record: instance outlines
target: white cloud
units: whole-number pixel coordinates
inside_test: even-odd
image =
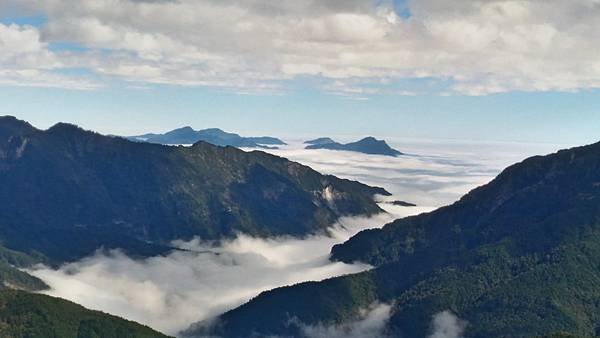
[[[417,204],[424,212],[453,202],[475,187],[489,182],[505,167],[530,156],[548,153],[560,149],[560,145],[516,143],[490,143],[448,140],[433,140],[426,142],[407,139],[387,139],[391,146],[409,155],[397,157],[370,155],[353,152],[322,150],[305,150],[302,141],[285,140],[290,144],[279,149],[262,150],[309,166],[320,172],[354,180],[376,186],[384,187],[394,195],[384,200],[402,200]],[[403,212],[406,208],[383,204],[387,211]],[[333,138],[341,142],[357,141],[358,137],[347,138]],[[312,135],[309,139],[325,135]]]
[[[65,67],[61,59],[49,50],[47,43],[42,42],[39,31],[36,27],[15,25],[16,24],[7,25],[0,23],[0,85],[26,86],[57,87],[76,89],[88,89],[97,88],[99,85],[90,80],[65,75],[55,71]]]
[[[464,331],[467,326],[467,323],[455,316],[452,312],[448,311],[444,311],[434,315],[432,319],[431,328],[432,331],[428,338],[463,338]]]
[[[324,80],[323,90],[346,95],[367,96],[379,93],[415,92],[412,87],[396,91],[377,90],[375,84],[411,78],[431,77],[451,80],[450,93],[477,95],[515,90],[534,91],[574,91],[600,87],[600,63],[597,59],[600,5],[590,0],[559,1],[523,0],[462,0],[445,3],[435,0],[407,1],[412,17],[402,19],[395,12],[391,1],[356,0],[300,1],[229,0],[225,1],[202,0],[154,1],[116,0],[26,0],[20,5],[43,13],[49,20],[42,28],[44,42],[72,42],[81,44],[92,50],[82,53],[85,66],[94,72],[133,82],[226,87],[247,92],[253,90],[279,92],[285,89],[285,81],[301,75],[317,76]],[[100,57],[93,51],[103,50]]]
[[[324,325],[320,324],[314,325],[307,325],[299,324],[304,335],[309,338],[363,338],[367,337],[374,338],[386,338],[385,329],[390,317],[392,306],[385,304],[373,304],[370,308],[362,310],[359,320],[341,325]]]
[[[332,228],[330,236],[316,235],[305,239],[291,238],[261,239],[240,235],[235,239],[216,244],[196,240],[189,242],[176,242],[177,246],[188,251],[174,252],[165,257],[155,257],[142,260],[134,260],[117,251],[99,252],[94,256],[64,266],[57,270],[43,267],[30,272],[45,281],[52,289],[48,294],[71,300],[90,308],[104,311],[146,324],[169,334],[175,334],[197,321],[209,319],[246,301],[262,292],[273,288],[311,280],[320,280],[334,276],[359,272],[370,267],[363,264],[347,264],[328,261],[331,246],[346,240],[361,229],[381,226],[393,219],[391,215],[383,214],[372,218],[352,218],[342,219],[339,226]]]

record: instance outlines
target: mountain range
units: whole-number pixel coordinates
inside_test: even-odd
[[[265,136],[261,137],[243,137],[234,133],[229,133],[217,128],[213,128],[200,130],[195,130],[188,126],[173,130],[163,134],[153,134],[153,133],[135,136],[129,136],[128,139],[133,141],[153,143],[168,145],[190,145],[202,141],[219,146],[225,146],[257,148],[273,148],[272,146],[286,145],[286,143],[277,138]]]
[[[389,195],[384,189],[320,174],[307,167],[260,151],[249,152],[198,142],[187,148],[129,141],[123,138],[103,136],[63,122],[43,131],[13,117],[0,117],[0,325],[0,335],[11,337],[165,337],[150,328],[59,299],[24,291],[45,290],[45,283],[22,270],[39,262],[54,266],[87,256],[99,248],[120,248],[133,257],[149,257],[171,251],[170,240],[199,236],[205,239],[226,239],[239,232],[262,237],[281,235],[302,236],[325,231],[338,218],[345,215],[371,215],[382,211],[373,200],[374,194]],[[452,312],[465,326],[464,338],[505,337],[588,337],[600,334],[600,143],[527,159],[506,169],[491,182],[472,191],[453,204],[425,214],[399,219],[379,229],[365,230],[331,250],[330,260],[347,263],[364,262],[374,267],[365,272],[273,289],[207,323],[194,324],[186,334],[237,338],[254,336],[305,337],[305,327],[344,327],[364,318],[367,310],[378,304],[388,304],[390,311],[382,334],[391,337],[427,337],[433,315]]]
[[[395,157],[398,156],[403,155],[403,153],[390,147],[384,140],[378,140],[372,137],[367,137],[355,142],[344,144],[339,143],[329,138],[324,137],[304,142],[305,144],[309,144],[304,148],[309,149],[318,149],[339,150],[357,152],[367,154],[391,156]]]
[[[341,216],[378,213],[382,211],[373,199],[375,194],[390,195],[384,189],[367,186],[357,182],[320,174],[308,167],[259,151],[247,152],[231,147],[220,147],[201,141],[190,147],[176,147],[133,142],[117,137],[107,137],[67,124],[58,124],[47,130],[38,130],[27,123],[11,117],[1,117],[0,123],[0,243],[9,249],[44,257],[53,262],[72,261],[88,255],[98,248],[122,248],[132,256],[151,256],[170,250],[169,242],[176,239],[190,239],[195,236],[208,240],[232,237],[238,232],[261,237],[283,235],[301,236],[324,231]]]
[[[246,152],[230,146],[221,147],[200,141],[189,147],[176,147],[130,141],[120,137],[105,136],[68,124],[60,123],[46,130],[41,130],[11,116],[0,117],[0,241],[0,336],[17,337],[164,337],[159,333],[132,322],[90,310],[63,300],[17,290],[41,291],[49,288],[44,282],[23,270],[39,263],[55,266],[88,256],[98,249],[119,248],[132,257],[149,257],[175,250],[170,245],[171,240],[198,237],[210,240],[230,238],[240,233],[263,237],[284,235],[301,236],[324,232],[341,216],[382,213],[374,200],[375,194],[390,195],[383,189],[319,173],[305,166],[260,151]]]
[[[425,337],[430,333],[432,316],[448,310],[466,323],[465,338],[504,337],[535,337],[550,336],[558,332],[569,333],[561,336],[594,336],[600,334],[600,191],[600,143],[561,151],[547,156],[535,156],[508,168],[490,183],[475,189],[453,204],[428,213],[396,220],[380,229],[366,230],[332,249],[331,259],[335,261],[368,263],[376,267],[366,272],[276,289],[263,293],[247,303],[222,315],[209,329],[210,333],[225,337],[270,336],[303,336],[302,325],[322,327],[347,324],[362,318],[364,311],[374,304],[390,304],[391,312],[383,333],[392,337]]]

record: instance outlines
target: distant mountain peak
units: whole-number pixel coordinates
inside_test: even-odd
[[[396,156],[403,155],[403,153],[392,148],[383,140],[379,140],[372,136],[368,136],[358,141],[350,143],[344,144],[336,142],[330,138],[324,137],[304,142],[307,146],[306,149],[319,149],[340,150],[358,152],[368,154],[390,156]]]
[[[220,132],[225,133],[225,131],[219,128],[207,128],[200,131],[215,132]]]
[[[101,135],[95,132],[86,130],[74,124],[68,123],[57,123],[45,131],[45,133],[56,136],[57,137],[64,138],[64,137],[77,139],[82,138],[96,137]]]
[[[224,131],[219,128],[211,128],[199,130],[194,130],[190,125],[161,134],[149,134],[127,137],[128,139],[139,142],[141,141],[151,143],[155,143],[168,145],[185,144],[194,144],[201,141],[213,144],[219,146],[227,146],[255,148],[264,148],[268,145],[286,145],[282,140],[272,137],[243,137],[237,134]]]
[[[14,123],[16,122],[26,124],[27,122],[18,119],[14,116],[8,115],[3,115],[5,116],[0,116],[0,123]]]
[[[328,137],[320,137],[322,138],[317,138],[312,140],[308,140],[303,143],[305,144],[313,145],[322,144],[327,144],[336,143],[334,140]]]
[[[185,131],[193,131],[191,132],[196,131],[190,126],[183,126],[185,127],[177,128],[175,129],[170,132]]]
[[[23,131],[24,130],[30,130],[32,131],[36,129],[32,126],[32,125],[25,121],[15,118],[17,117],[7,115],[5,116],[0,116],[0,129],[11,130],[15,131],[19,130]]]
[[[70,123],[66,123],[60,122],[55,124],[48,129],[48,131],[65,130],[83,130],[83,129],[76,125]]]

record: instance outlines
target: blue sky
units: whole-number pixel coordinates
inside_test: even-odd
[[[378,96],[365,100],[353,100],[310,90],[299,90],[283,95],[242,95],[203,88],[181,88],[168,87],[137,90],[120,88],[83,91],[52,89],[4,87],[0,92],[3,113],[11,114],[44,128],[60,121],[69,121],[104,133],[133,134],[151,131],[164,131],[188,124],[196,128],[218,127],[247,134],[269,134],[284,137],[296,137],[322,135],[375,135],[381,137],[453,138],[460,139],[562,143],[588,143],[600,140],[600,95],[596,92],[566,93],[508,93],[477,97],[463,96]]]
[[[581,51],[558,63],[554,56],[563,53],[559,41],[579,37],[562,26],[569,17],[558,19],[552,13],[566,5],[551,1],[547,8],[517,7],[509,2],[490,8],[479,7],[469,0],[462,0],[450,7],[428,0],[420,2],[351,0],[319,7],[307,1],[294,6],[280,5],[248,7],[247,2],[231,1],[245,12],[243,29],[234,31],[211,20],[210,13],[184,23],[151,15],[153,10],[183,15],[192,6],[221,13],[226,10],[207,1],[144,3],[121,0],[123,11],[146,5],[147,22],[123,22],[121,11],[102,8],[103,0],[92,5],[71,6],[67,0],[58,0],[49,5],[26,8],[16,4],[0,13],[0,52],[5,49],[0,65],[9,72],[0,73],[0,113],[23,118],[44,129],[62,120],[105,133],[124,134],[164,131],[188,124],[196,128],[217,127],[246,134],[268,134],[283,137],[330,135],[467,139],[581,144],[599,141],[600,119],[599,65]],[[255,28],[262,23],[277,27],[277,39],[265,28]],[[192,33],[207,32],[200,40]],[[569,10],[579,10],[576,0]],[[516,21],[522,28],[513,30]]]

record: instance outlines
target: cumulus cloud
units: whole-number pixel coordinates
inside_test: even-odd
[[[527,91],[574,91],[600,87],[600,62],[596,57],[600,7],[596,1],[582,0],[565,1],[555,0],[459,0],[446,4],[436,0],[410,0],[401,9],[392,1],[355,0],[301,1],[230,0],[224,1],[206,0],[150,1],[128,0],[6,0],[10,4],[41,13],[49,19],[41,29],[44,43],[65,42],[76,43],[88,48],[77,57],[91,72],[132,82],[226,87],[242,91],[266,91],[276,93],[285,90],[285,81],[303,75],[322,80],[316,82],[323,90],[343,95],[363,97],[379,93],[414,95],[420,93],[410,88],[386,91],[385,84],[404,79],[431,78],[450,83],[441,93],[477,95],[518,90]]]
[[[64,63],[52,52],[48,48],[48,44],[41,41],[40,31],[36,28],[29,26],[23,26],[12,24],[8,25],[0,23],[0,84],[20,86],[57,87],[76,89],[91,89],[100,86],[89,79],[78,78],[64,75],[56,71],[66,67]]]
[[[463,336],[467,323],[455,316],[452,312],[448,311],[444,311],[434,315],[432,320],[431,327],[432,331],[428,338],[463,338]]]
[[[307,325],[299,324],[304,335],[309,338],[362,338],[366,337],[375,338],[384,338],[388,337],[385,332],[386,326],[390,317],[392,306],[385,304],[373,304],[370,308],[361,310],[360,318],[356,321],[341,325],[331,325],[329,326],[320,324],[316,325]]]
[[[41,266],[30,272],[52,287],[48,294],[71,300],[90,308],[104,311],[146,324],[154,328],[170,334],[175,334],[195,322],[208,319],[237,306],[262,292],[273,288],[311,280],[319,280],[340,275],[359,272],[370,267],[363,264],[348,264],[328,261],[329,251],[334,244],[342,242],[362,229],[381,226],[393,219],[392,215],[383,214],[370,218],[344,218],[332,229],[329,236],[317,235],[303,239],[293,238],[281,238],[261,239],[240,235],[235,239],[218,243],[211,243],[198,240],[174,243],[183,250],[174,252],[164,257],[154,257],[142,260],[135,260],[117,251],[104,252],[100,251],[93,256],[64,266],[57,270]]]

